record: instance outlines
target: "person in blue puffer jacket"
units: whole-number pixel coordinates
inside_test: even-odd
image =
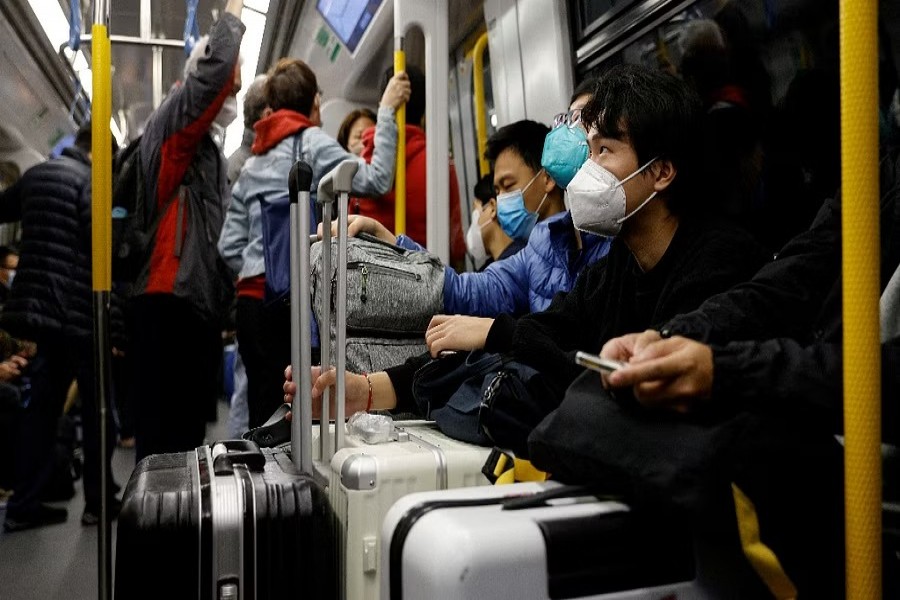
[[[501,227],[514,240],[527,239],[527,245],[517,254],[489,265],[484,271],[475,273],[458,273],[450,267],[446,267],[443,293],[445,313],[491,318],[504,313],[516,316],[544,310],[557,292],[570,290],[577,276],[583,268],[597,261],[608,252],[610,240],[604,237],[577,232],[564,205],[563,190],[555,181],[556,173],[541,166],[544,143],[549,128],[536,122],[524,120],[503,127],[488,140],[485,155],[494,165],[494,184],[497,191],[497,212]],[[411,250],[425,250],[418,243],[404,235],[394,236],[376,220],[351,215],[348,235],[366,232]],[[580,108],[590,96],[583,95],[574,99],[572,107]],[[586,152],[574,155],[575,171],[586,158]]]
[[[591,97],[589,89],[576,91],[568,112],[557,116],[557,127],[548,133],[548,128],[532,121],[520,121],[501,128],[488,141],[485,155],[493,163],[499,222],[506,233],[515,240],[528,235],[527,247],[513,256],[493,263],[482,272],[458,274],[447,266],[443,293],[445,314],[433,317],[430,328],[459,313],[470,316],[463,317],[468,333],[483,342],[496,317],[502,314],[518,316],[545,309],[556,293],[570,290],[580,272],[608,253],[612,239],[577,231],[563,201],[560,184],[567,184],[587,158],[587,137],[580,124],[580,110]],[[399,412],[417,412],[411,400],[412,378],[417,369],[431,359],[426,353],[381,372],[362,374],[346,373],[348,410],[366,407],[372,397]],[[395,237],[378,222],[368,218],[351,216],[347,233],[354,235],[363,231],[410,249],[423,249],[404,235]],[[336,377],[334,369],[321,374],[320,367],[312,367],[313,397],[319,398],[323,390],[333,385]],[[286,402],[296,389],[288,367],[284,387]]]

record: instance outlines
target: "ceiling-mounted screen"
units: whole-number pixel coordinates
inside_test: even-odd
[[[350,52],[354,52],[359,42],[372,20],[377,10],[381,4],[383,0],[317,0],[317,9],[338,37]]]

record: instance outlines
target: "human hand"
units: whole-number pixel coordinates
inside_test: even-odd
[[[689,412],[699,401],[711,398],[713,382],[713,361],[712,350],[708,345],[678,336],[667,339],[660,339],[647,344],[633,354],[627,366],[607,375],[605,380],[613,387],[632,386],[636,399],[644,405],[669,408],[681,412]]]
[[[289,404],[293,402],[294,396],[297,390],[296,384],[292,380],[292,366],[288,365],[284,371],[285,380],[283,386],[284,397],[283,398],[284,402]]]
[[[381,240],[391,244],[396,244],[396,237],[376,219],[359,215],[348,215],[348,237],[355,237],[362,233],[366,233],[374,236]],[[331,226],[331,232],[333,237],[338,236],[338,220],[333,220]],[[317,235],[320,240],[323,234],[323,224],[319,223],[317,230]]]
[[[451,350],[471,350],[480,349],[484,347],[488,333],[495,319],[457,315],[435,315],[430,321],[426,334],[426,343],[432,357],[437,357],[442,351]]]
[[[7,360],[0,362],[0,381],[7,382],[12,381],[21,376],[23,369],[27,366],[28,362],[27,360],[17,355],[13,355]]]
[[[611,339],[604,344],[600,353],[601,357],[626,363],[636,354],[643,350],[648,344],[663,339],[657,331],[648,329],[643,332],[630,334]]]
[[[312,418],[321,418],[321,399],[326,389],[330,389],[330,404],[329,413],[333,417],[335,413],[336,387],[336,370],[331,368],[324,372],[318,366],[312,368],[311,378],[313,382],[312,395]],[[347,416],[359,411],[366,411],[369,397],[369,383],[365,375],[352,373],[348,371],[345,375],[345,411]]]
[[[243,0],[228,0],[226,6],[225,11],[231,14],[240,19],[244,3]]]
[[[391,78],[386,87],[380,102],[380,106],[389,106],[396,110],[398,108],[409,100],[411,93],[411,85],[407,74],[401,71],[397,73]]]

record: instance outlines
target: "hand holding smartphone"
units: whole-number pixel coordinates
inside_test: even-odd
[[[602,373],[609,373],[624,367],[628,364],[626,363],[604,358],[594,354],[578,351],[575,356],[575,362],[580,365],[595,371]]]

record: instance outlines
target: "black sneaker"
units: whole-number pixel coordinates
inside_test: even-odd
[[[90,506],[86,505],[85,509],[82,515],[81,522],[83,526],[93,526],[98,524],[100,520],[100,507],[91,505]],[[121,501],[116,498],[111,498],[108,504],[108,511],[110,520],[117,518],[118,515],[121,509]]]
[[[66,522],[69,513],[63,508],[56,508],[41,504],[33,514],[16,517],[7,514],[3,529],[7,532],[15,532],[43,526]]]

